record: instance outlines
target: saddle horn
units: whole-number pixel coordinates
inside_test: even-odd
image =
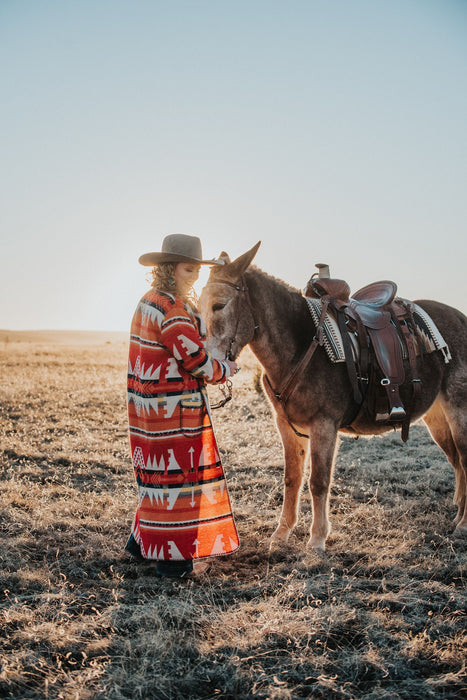
[[[318,273],[315,273],[309,281],[305,290],[305,296],[314,297],[320,297],[327,295],[344,302],[348,302],[350,293],[350,286],[343,280],[331,278],[329,265],[321,263],[319,263],[314,266],[318,269]]]
[[[320,263],[314,265],[318,268],[318,278],[321,279],[326,278],[330,278],[330,270],[329,265]]]

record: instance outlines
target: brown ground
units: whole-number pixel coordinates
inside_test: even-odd
[[[1,399],[0,403],[1,469],[0,523],[2,536],[0,579],[0,697],[13,698],[396,698],[466,698],[466,543],[452,538],[454,480],[452,470],[421,424],[412,428],[409,442],[403,446],[397,433],[369,440],[343,439],[338,457],[331,507],[333,530],[325,557],[303,551],[310,520],[310,499],[304,491],[301,519],[287,551],[270,559],[267,543],[278,517],[282,491],[282,451],[266,401],[255,389],[256,362],[245,352],[242,371],[235,379],[234,401],[215,413],[216,429],[241,538],[239,553],[214,560],[211,571],[200,580],[170,581],[156,579],[151,566],[129,562],[123,552],[135,506],[136,495],[127,441],[125,403],[126,343],[118,336],[35,335],[1,332],[0,337]]]

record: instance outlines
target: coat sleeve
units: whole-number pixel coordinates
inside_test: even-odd
[[[184,370],[202,381],[209,383],[223,383],[230,375],[230,369],[227,362],[214,359],[206,348],[195,323],[182,304],[175,304],[165,317],[161,325],[161,335],[163,344],[174,357]]]

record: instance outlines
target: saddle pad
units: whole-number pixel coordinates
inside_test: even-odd
[[[414,304],[413,318],[423,345],[423,350],[425,354],[440,350],[443,354],[446,363],[450,362],[451,356],[448,346],[432,319],[422,308]],[[345,357],[342,338],[337,322],[331,314],[327,313],[324,320],[324,347],[331,362],[336,363],[345,362]],[[304,297],[306,301],[315,326],[319,323],[323,304],[322,300],[308,297]],[[356,354],[358,351],[358,344],[354,333],[349,333]],[[407,359],[405,344],[401,342],[404,359]]]
[[[334,363],[345,362],[345,357],[342,338],[337,322],[333,316],[326,312],[323,324],[324,334],[324,347],[329,358]],[[304,297],[307,304],[315,326],[317,326],[321,317],[323,303],[321,299],[316,299],[308,297]]]
[[[442,350],[446,365],[452,358],[448,346],[437,327],[429,315],[420,307],[416,304],[414,304],[414,320],[417,327],[418,333],[421,338],[425,352],[428,353],[438,350]]]

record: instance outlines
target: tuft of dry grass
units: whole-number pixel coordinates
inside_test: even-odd
[[[1,346],[0,459],[0,524],[2,540],[0,576],[0,696],[7,698],[168,698],[270,698],[280,700],[300,698],[459,698],[467,696],[466,659],[467,654],[465,577],[466,543],[451,536],[453,472],[421,424],[413,427],[406,446],[396,434],[368,440],[341,439],[331,503],[333,530],[325,556],[304,550],[312,507],[304,484],[300,522],[288,547],[269,556],[268,541],[278,518],[282,497],[282,449],[264,395],[257,391],[257,364],[247,351],[242,356],[242,372],[235,378],[234,400],[215,414],[215,425],[241,539],[241,549],[233,556],[215,559],[210,572],[199,580],[166,581],[155,578],[153,566],[129,561],[123,551],[135,506],[136,494],[128,448],[125,399],[126,343],[118,340],[68,344],[11,337]]]

